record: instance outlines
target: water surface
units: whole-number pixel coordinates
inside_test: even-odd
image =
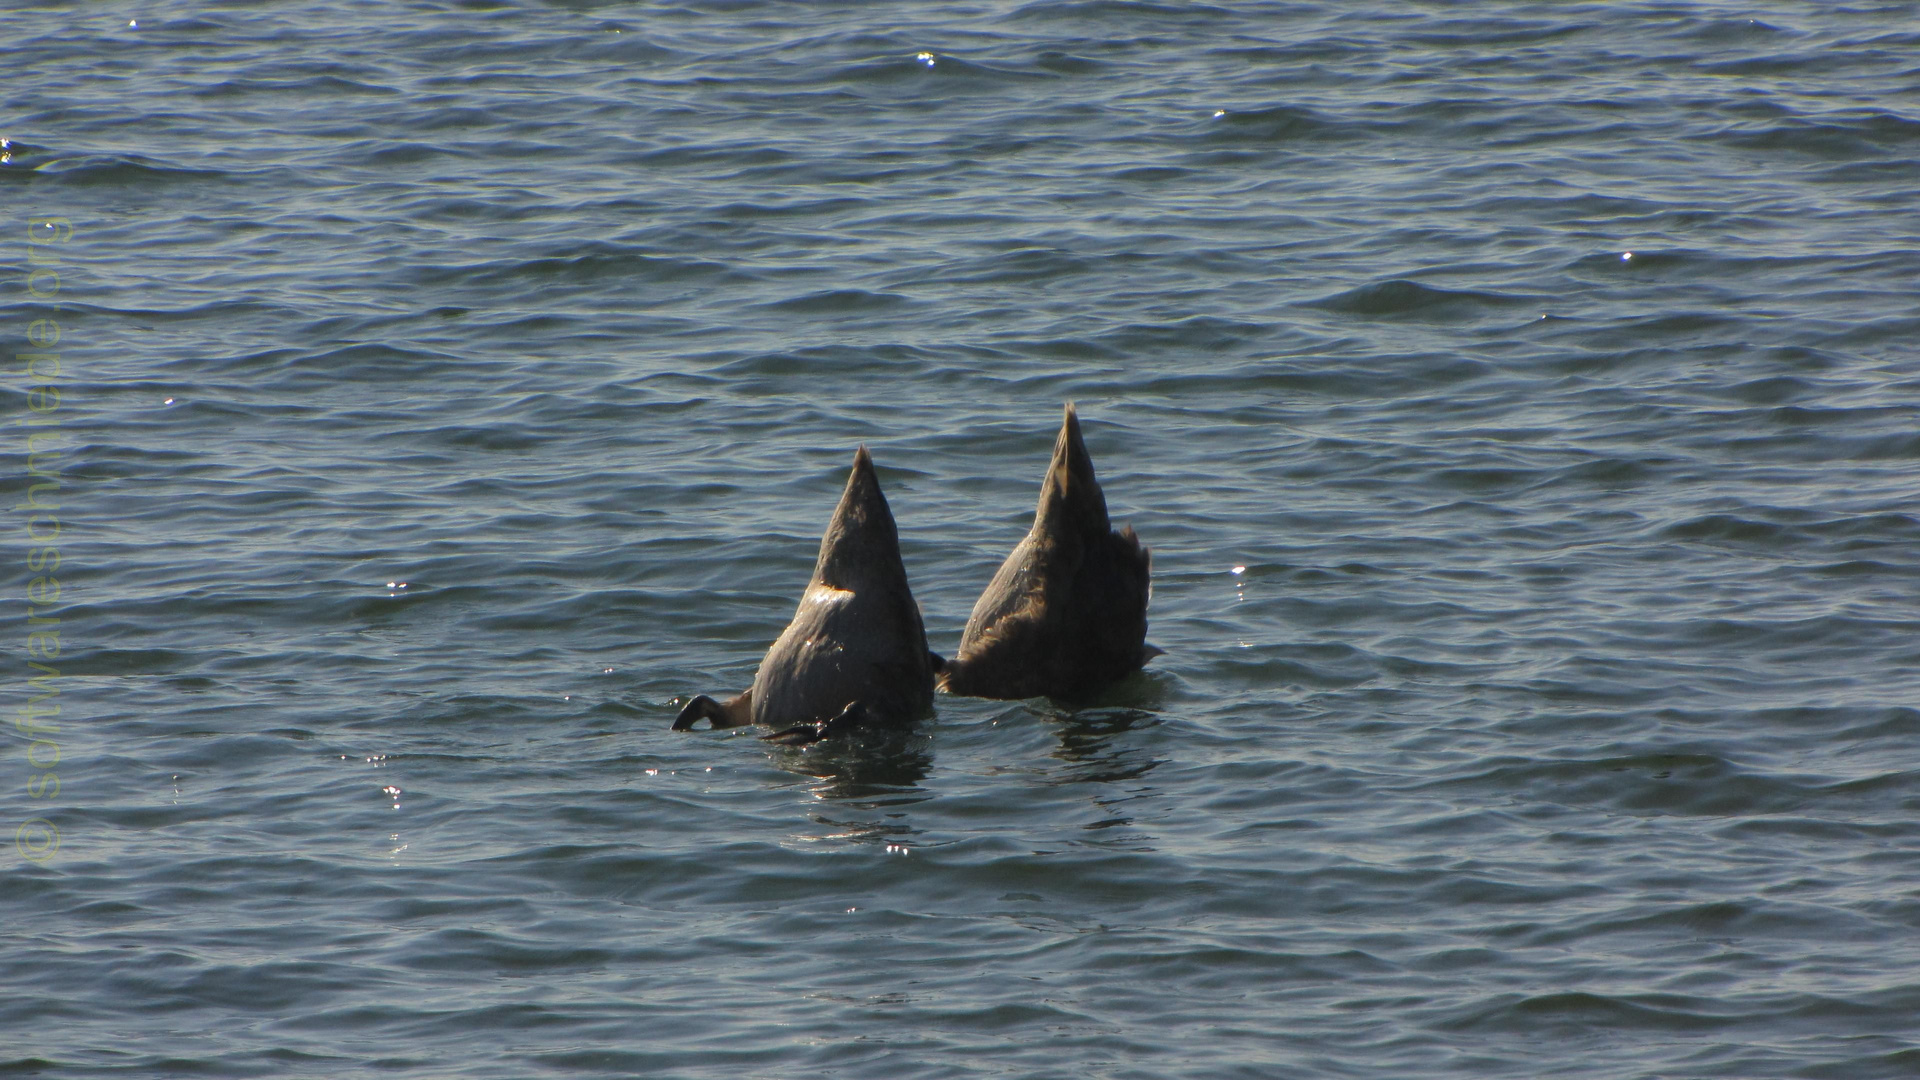
[[[61,596],[14,606],[11,709],[29,704],[31,661],[58,669],[57,768],[16,720],[0,832],[42,844],[0,876],[8,1072],[36,1076],[1897,1077],[1920,1069],[1920,560],[1916,170],[1920,148],[1920,5],[939,2],[902,7],[737,0],[692,6],[591,3],[48,4],[0,16],[7,82],[1,331],[17,357],[38,319],[62,324],[58,375],[9,361],[6,503],[57,476]],[[873,449],[935,649],[951,652],[974,598],[1028,523],[1063,401],[1077,400],[1111,508],[1154,548],[1153,665],[1091,706],[940,698],[937,717],[901,738],[789,751],[740,733],[670,733],[678,700],[741,688],[791,613],[856,444]],[[27,521],[15,510],[13,595],[36,601]],[[59,657],[27,652],[30,614],[62,618]],[[27,243],[41,217],[71,219],[65,242]],[[57,291],[29,291],[54,256]]]

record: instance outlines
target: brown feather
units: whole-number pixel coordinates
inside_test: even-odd
[[[934,657],[928,650],[920,610],[913,599],[899,550],[897,529],[865,446],[858,449],[847,485],[823,536],[813,574],[792,620],[764,657],[749,691],[721,706],[711,700],[694,716],[691,702],[674,724],[680,730],[704,715],[723,714],[713,722],[757,723],[781,729],[808,724],[822,725],[845,713],[849,704],[862,703],[858,714],[876,723],[905,724],[931,711]]]
[[[1112,532],[1104,496],[1083,441],[1074,405],[1068,404],[1042,489],[1032,530],[1011,552],[973,608],[959,649],[943,671],[939,685],[955,694],[1005,699],[1045,696],[1080,700],[1138,669],[1157,651],[1145,644],[1146,610],[1150,594],[1150,555],[1130,527]]]

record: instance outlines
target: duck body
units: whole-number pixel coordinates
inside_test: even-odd
[[[956,655],[944,665],[939,684],[950,693],[1005,700],[1042,696],[1081,701],[1140,668],[1160,651],[1145,643],[1150,585],[1150,553],[1130,527],[1115,531],[1080,432],[1076,409],[1068,404],[1030,532],[1008,556],[973,608]]]
[[[673,724],[683,731],[705,716],[715,728],[757,724],[775,728],[779,741],[805,743],[856,725],[901,726],[931,712],[934,672],[940,661],[928,651],[922,618],[911,593],[899,548],[897,530],[867,450],[859,448],[849,480],[821,543],[814,573],[788,626],[768,650],[748,691],[721,703],[703,694],[689,701]]]

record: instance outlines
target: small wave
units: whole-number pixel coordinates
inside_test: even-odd
[[[522,424],[505,423],[487,426],[465,425],[445,425],[429,429],[421,433],[421,439],[431,445],[447,446],[464,451],[506,452],[533,450],[553,440],[556,434],[550,431],[543,432]]]
[[[710,373],[730,379],[750,376],[853,375],[897,371],[902,363],[928,364],[932,358],[926,352],[909,346],[892,345],[863,347],[834,345],[774,353],[756,354],[726,361],[711,367]]]
[[[1358,131],[1354,125],[1338,122],[1303,107],[1275,106],[1262,109],[1226,110],[1212,118],[1204,134],[1210,143],[1235,144],[1293,142],[1347,135]]]
[[[1443,319],[1464,319],[1510,308],[1529,302],[1527,298],[1487,292],[1443,289],[1404,279],[1396,279],[1359,287],[1304,305],[1342,313],[1372,317],[1392,317],[1401,316]]]
[[[1303,687],[1319,689],[1346,688],[1364,684],[1378,678],[1379,672],[1373,657],[1350,647],[1342,646],[1319,648],[1290,646],[1277,648],[1252,648],[1227,652],[1214,668],[1214,673],[1228,684],[1250,688]],[[1333,654],[1316,656],[1302,655],[1315,651]]]
[[[747,143],[728,143],[679,146],[648,151],[638,154],[633,160],[636,165],[649,169],[668,169],[703,166],[726,166],[741,168],[751,166],[788,165],[796,163],[796,154],[761,142]]]
[[[755,305],[762,310],[790,313],[823,314],[885,310],[905,306],[911,303],[909,298],[895,293],[875,292],[859,289],[834,289],[805,294]]]
[[[1832,53],[1822,49],[1817,51],[1771,54],[1699,63],[1698,69],[1711,75],[1724,77],[1816,79],[1852,70],[1859,62],[1858,57]]]
[[[1613,996],[1577,991],[1529,995],[1504,995],[1494,1003],[1475,1006],[1455,1014],[1440,1026],[1457,1031],[1591,1031],[1595,1029],[1693,1031],[1714,1029],[1735,1022],[1719,1013],[1712,999],[1663,994]]]
[[[1716,513],[1694,518],[1668,526],[1659,533],[1663,539],[1694,541],[1720,541],[1762,544],[1777,544],[1792,534],[1793,526],[1748,518],[1726,513]]]
[[[268,374],[343,383],[405,383],[460,367],[455,357],[423,350],[369,343],[313,352],[284,348],[276,348],[217,358],[173,361],[166,368],[183,370],[199,376],[218,374],[252,379]],[[188,402],[189,407],[206,403]]]
[[[0,176],[10,172],[18,174],[29,171],[34,159],[48,152],[46,148],[24,142],[18,139],[7,138],[0,142]]]
[[[1755,405],[1777,405],[1814,396],[1821,392],[1821,387],[1808,380],[1792,376],[1769,376],[1738,384],[1728,389],[1727,394],[1735,399]]]
[[[366,95],[389,96],[398,95],[403,92],[390,86],[364,82],[330,73],[322,73],[303,78],[289,78],[273,79],[253,77],[229,79],[197,86],[187,92],[191,97],[213,99],[269,93],[283,93],[322,98],[337,95]]]
[[[1573,271],[1608,274],[1621,273],[1641,273],[1696,266],[1701,258],[1697,253],[1684,250],[1650,250],[1634,248],[1630,250],[1589,254],[1564,265],[1566,270]]]
[[[1270,324],[1201,315],[1164,324],[1132,324],[1101,334],[1098,342],[1122,355],[1130,355],[1143,351],[1163,351],[1171,347],[1216,352],[1226,351],[1268,338],[1278,331]]]
[[[1595,28],[1592,23],[1557,18],[1548,20],[1492,17],[1466,17],[1434,21],[1430,29],[1424,21],[1421,30],[1406,35],[1407,41],[1450,49],[1483,50],[1493,48],[1543,44],[1589,33]]]
[[[1083,74],[1094,74],[1105,70],[1110,66],[1103,61],[1055,50],[1047,50],[1039,53],[1034,62],[1038,67],[1060,74],[1078,75]]]
[[[1513,493],[1535,485],[1546,479],[1548,475],[1544,470],[1503,467],[1457,467],[1434,470],[1428,477],[1438,487],[1452,491],[1479,494],[1498,492]]]
[[[1653,458],[1631,459],[1610,457],[1564,468],[1557,475],[1557,480],[1596,487],[1605,490],[1624,490],[1642,486],[1653,481],[1661,474],[1661,467],[1669,463],[1668,459]]]
[[[1757,510],[1744,515],[1725,512],[1710,513],[1671,524],[1660,531],[1661,538],[1688,541],[1711,541],[1772,546],[1797,546],[1813,540],[1903,544],[1920,542],[1920,519],[1902,513],[1884,513],[1822,517],[1805,510],[1786,509],[1764,511],[1776,521],[1763,518]]]
[[[497,978],[499,972],[533,971],[545,975],[575,969],[602,969],[616,955],[603,949],[577,942],[550,943],[524,936],[466,928],[452,928],[435,931],[413,941],[390,961],[408,969],[435,972],[482,972]]]
[[[132,190],[145,190],[182,185],[240,181],[240,174],[216,169],[191,168],[131,158],[88,156],[76,158],[56,158],[32,170],[38,175],[58,177],[61,184],[84,187],[122,187]],[[9,170],[0,170],[1,176]]]
[[[1687,19],[1680,23],[1678,29],[1666,36],[1672,39],[1709,44],[1772,42],[1783,32],[1780,27],[1755,19],[1736,19],[1715,18],[1701,20]]]
[[[1061,23],[1078,22],[1097,27],[1110,36],[1118,25],[1144,25],[1171,22],[1184,24],[1215,23],[1238,18],[1231,9],[1201,3],[1185,4],[1156,3],[1151,0],[1039,0],[1016,9],[1007,18],[1008,23],[1035,22],[1045,26],[1052,32]]]
[[[1022,247],[963,264],[951,271],[941,271],[939,281],[948,285],[968,284],[1017,283],[1060,280],[1093,271],[1101,265],[1093,260],[1057,249],[1030,247]]]
[[[1789,812],[1800,808],[1818,796],[1819,786],[1788,777],[1748,771],[1714,754],[1680,751],[1646,751],[1614,757],[1521,760],[1496,758],[1491,768],[1466,776],[1434,782],[1435,789],[1450,790],[1459,787],[1498,790],[1562,806],[1599,806],[1634,815],[1730,816]]]
[[[945,90],[971,82],[988,86],[1000,86],[1015,82],[1052,81],[1060,76],[1043,65],[1030,68],[988,63],[923,49],[912,51],[892,51],[883,58],[827,69],[816,81],[861,84],[910,84],[919,80],[939,80],[926,84]]]
[[[406,278],[423,285],[458,283],[529,285],[552,281],[587,282],[627,280],[687,284],[691,282],[740,281],[749,277],[723,263],[690,256],[658,256],[613,244],[581,245],[584,250],[537,257],[466,264],[427,264],[407,271]]]
[[[1719,133],[1715,138],[1733,147],[1770,153],[1782,152],[1829,160],[1854,160],[1884,158],[1891,152],[1901,152],[1904,163],[1912,165],[1911,154],[1920,144],[1920,120],[1881,112],[1848,118],[1794,119],[1757,128],[1732,128]]]
[[[1811,1080],[1861,1080],[1880,1077],[1903,1078],[1920,1075],[1920,1049],[1899,1049],[1880,1052],[1874,1052],[1808,1064],[1798,1069],[1794,1075]]]

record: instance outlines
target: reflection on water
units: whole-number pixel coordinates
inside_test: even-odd
[[[932,797],[921,785],[932,768],[931,735],[919,729],[869,731],[793,749],[768,743],[770,763],[785,771],[817,779],[809,790],[814,798],[835,804],[835,814],[812,814],[813,823],[828,831],[807,835],[807,839],[887,844],[889,852],[906,853],[906,838],[918,831],[906,822],[906,807]]]
[[[918,788],[932,767],[931,735],[921,730],[862,732],[849,737],[829,739],[803,748],[788,748],[769,743],[770,761],[783,770],[817,778],[822,782],[813,789],[817,797],[837,800],[871,798],[885,795],[908,796],[905,801],[919,801],[927,796]]]
[[[1166,759],[1152,757],[1136,740],[1122,740],[1117,737],[1137,728],[1145,729],[1161,722],[1156,714],[1141,709],[1121,708],[1090,708],[1075,712],[1054,714],[1062,721],[1056,733],[1062,746],[1052,756],[1074,766],[1054,776],[1054,783],[1115,782],[1141,778]]]
[[[871,819],[853,819],[824,814],[812,814],[812,821],[821,831],[801,834],[802,838],[811,841],[833,840],[856,844],[885,844],[888,854],[904,854],[912,848],[911,838],[921,831],[907,823],[905,811],[895,810]],[[851,804],[847,809],[880,811],[876,804]]]
[[[1080,827],[1087,835],[1081,841],[1093,846],[1152,852],[1155,838],[1135,830],[1135,814],[1119,809],[1138,800],[1158,798],[1158,791],[1153,786],[1133,784],[1118,788],[1109,786],[1142,779],[1167,759],[1153,756],[1138,737],[1127,737],[1160,724],[1157,714],[1139,708],[1095,707],[1069,712],[1048,712],[1060,722],[1056,732],[1061,747],[1050,756],[1068,764],[1049,779],[1052,784],[1098,784],[1089,797],[1097,816]]]
[[[909,808],[935,797],[925,784],[934,764],[932,731],[920,728],[903,731],[871,731],[796,748],[767,744],[768,762],[785,772],[814,779],[808,793],[831,808],[809,816],[820,831],[809,830],[798,838],[813,842],[825,840],[886,845],[889,852],[905,853],[919,829],[910,823]],[[1060,746],[1046,756],[1065,765],[1041,771],[1037,778],[1050,785],[1100,785],[1087,795],[1097,814],[1081,828],[1093,834],[1084,842],[1135,848],[1151,839],[1134,830],[1135,817],[1120,807],[1160,796],[1156,788],[1136,784],[1168,759],[1154,755],[1138,736],[1161,723],[1161,716],[1147,709],[1106,705],[1074,709],[1032,700],[1017,707],[1049,721]]]

